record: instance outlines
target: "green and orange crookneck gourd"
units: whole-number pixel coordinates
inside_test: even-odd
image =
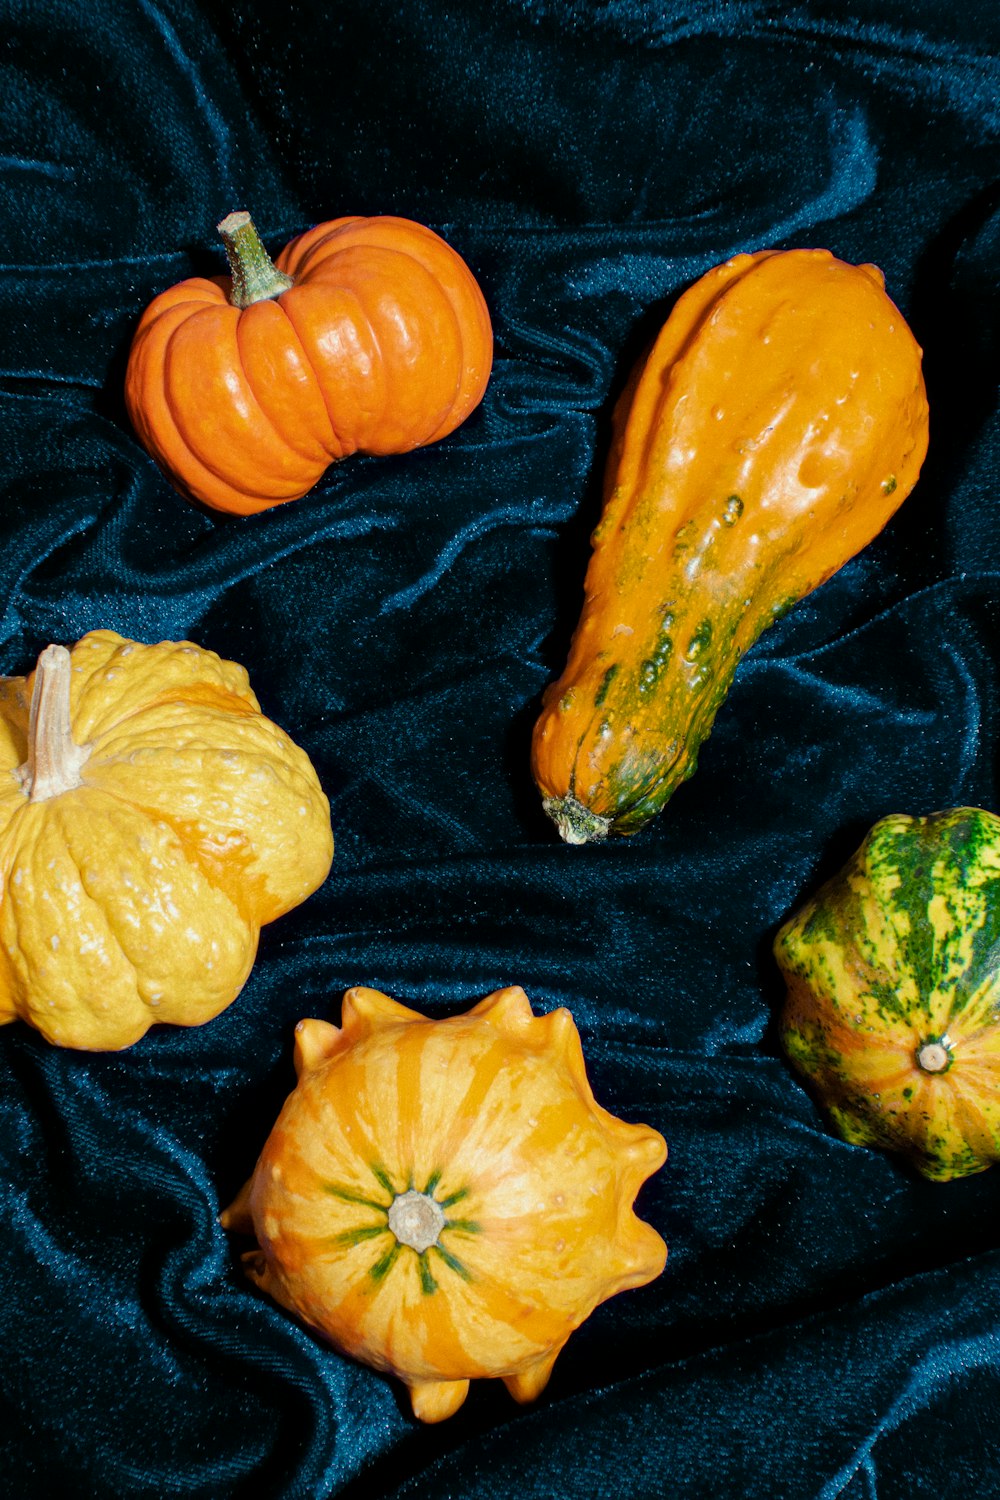
[[[781,1029],[785,1050],[846,1141],[901,1152],[928,1178],[944,1180],[980,1171],[1000,1158],[1000,817],[965,806],[922,817],[892,815],[876,823],[852,859],[779,932],[774,949],[788,989]]]
[[[333,846],[328,803],[306,753],[261,712],[244,669],[188,642],[142,645],[101,629],[85,635],[72,650],[49,645],[30,676],[0,679],[0,1023],[23,1018],[56,1045],[111,1051],[132,1045],[156,1022],[195,1026],[215,1016],[237,996],[254,962],[260,928],[307,898],[330,869]]]
[[[319,224],[291,241],[272,264],[247,213],[230,214],[218,227],[230,262],[231,276],[187,279],[156,297],[142,316],[131,347],[125,383],[126,406],[140,440],[179,490],[210,507],[246,515],[304,496],[331,463],[357,451],[381,455],[403,453],[443,438],[464,421],[483,396],[492,364],[492,326],[480,288],[463,259],[431,229],[393,216],[343,218]]]
[[[585,582],[585,599],[564,672],[546,691],[532,741],[532,766],[545,806],[566,842],[578,843],[641,829],[696,767],[696,758],[743,655],[770,623],[844,564],[878,533],[914,485],[927,447],[927,410],[919,348],[874,265],[849,266],[822,249],[741,254],[710,271],[682,296],[618,404],[604,502]]]
[[[472,1378],[499,1377],[518,1401],[532,1400],[544,1388],[561,1347],[598,1304],[622,1290],[647,1284],[663,1270],[667,1248],[656,1231],[631,1211],[639,1186],[665,1161],[666,1145],[655,1129],[623,1122],[596,1104],[588,1082],[577,1029],[565,1008],[536,1018],[522,989],[514,987],[493,993],[462,1015],[434,1021],[369,988],[350,989],[344,997],[341,1028],[313,1019],[298,1023],[296,1042],[297,1085],[282,1109],[249,1182],[221,1219],[226,1228],[255,1236],[259,1247],[243,1256],[250,1279],[341,1351],[406,1383],[416,1417],[431,1423],[448,1417],[462,1404]]]

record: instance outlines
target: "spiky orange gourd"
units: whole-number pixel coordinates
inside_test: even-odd
[[[532,742],[532,768],[546,808],[566,842],[577,843],[636,831],[650,820],[691,772],[741,658],[770,623],[844,564],[878,533],[914,485],[928,444],[927,408],[919,348],[874,265],[850,266],[822,249],[742,254],[711,270],[681,297],[618,405],[602,516],[594,534],[583,607],[563,674],[546,691]]]
[[[520,1402],[539,1395],[567,1338],[601,1301],[659,1275],[667,1252],[661,1237],[631,1211],[639,1186],[665,1161],[666,1144],[654,1129],[621,1121],[596,1104],[588,1082],[578,1032],[567,1009],[535,1018],[523,989],[513,987],[491,994],[464,1014],[436,1022],[369,988],[352,988],[344,998],[341,1029],[316,1019],[299,1022],[296,1044],[297,1086],[284,1105],[249,1182],[221,1220],[227,1228],[254,1235],[260,1247],[243,1257],[250,1279],[347,1354],[405,1381],[417,1417],[430,1423],[450,1416],[465,1399],[471,1378],[499,1377]]]

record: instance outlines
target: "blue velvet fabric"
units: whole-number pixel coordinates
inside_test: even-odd
[[[106,626],[139,640],[190,638],[246,665],[265,710],[310,753],[331,800],[338,848],[330,879],[305,905],[265,930],[250,982],[223,1016],[195,1031],[158,1029],[121,1055],[60,1052],[19,1022],[0,1031],[0,1493],[7,1500],[321,1500],[325,1497],[844,1500],[1000,1495],[1000,1170],[949,1185],[927,1184],[884,1155],[838,1142],[781,1057],[774,1028],[782,992],[769,947],[778,923],[883,813],[998,805],[1000,19],[995,0],[807,0],[465,0],[237,0],[4,0],[0,7],[0,672],[27,672],[42,646]],[[821,244],[847,260],[876,262],[924,348],[933,437],[920,485],[872,546],[769,631],[741,666],[694,777],[644,833],[602,846],[562,846],[543,817],[527,766],[530,726],[575,622],[616,390],[682,288],[735,250]],[[292,1028],[306,1014],[338,1020],[342,991],[359,982],[442,1016],[505,984],[522,984],[539,1012],[567,1004],[579,1024],[595,1094],[613,1112],[660,1128],[671,1154],[638,1203],[671,1246],[664,1276],[601,1307],[571,1339],[540,1402],[522,1409],[491,1382],[441,1427],[418,1428],[394,1384],[327,1349],[246,1283],[216,1216],[248,1173],[291,1081]],[[301,501],[243,520],[182,502],[140,447],[125,415],[121,386],[130,333],[149,298],[184,275],[224,269],[213,225],[233,208],[248,208],[273,250],[309,223],[347,213],[397,213],[431,224],[477,274],[494,316],[497,362],[483,405],[454,436],[405,458],[346,460]]]

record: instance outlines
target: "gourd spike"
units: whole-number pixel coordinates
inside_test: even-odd
[[[392,1024],[425,1019],[419,1013],[401,1004],[382,992],[365,986],[353,986],[345,992],[342,1004],[342,1029],[345,1034],[349,1033],[354,1037],[369,1033],[386,1024]]]
[[[505,1030],[519,1031],[534,1019],[530,1003],[524,990],[519,986],[509,986],[492,993],[476,1004],[469,1013],[489,1019],[491,1023]]]
[[[240,1234],[253,1234],[254,1228],[250,1208],[250,1199],[253,1177],[246,1181],[233,1201],[219,1216],[219,1224],[225,1230]]]
[[[563,1346],[559,1346],[517,1373],[502,1378],[503,1382],[511,1396],[522,1405],[536,1400],[548,1383],[551,1376],[555,1361]]]
[[[253,1284],[263,1291],[275,1296],[275,1291],[272,1285],[273,1277],[265,1256],[262,1250],[258,1248],[246,1252],[240,1257],[244,1273]]]
[[[667,1159],[667,1146],[662,1136],[654,1128],[641,1124],[617,1122],[624,1125],[621,1135],[625,1143],[624,1154],[643,1174],[642,1181],[661,1167]]]
[[[307,1018],[298,1022],[295,1031],[294,1056],[293,1060],[297,1078],[323,1063],[334,1052],[341,1035],[340,1028],[321,1020]]]
[[[464,1402],[469,1391],[470,1379],[448,1381],[425,1381],[412,1383],[408,1388],[413,1412],[417,1419],[428,1424],[440,1422],[454,1414]]]
[[[627,1238],[623,1235],[623,1247],[618,1259],[618,1279],[608,1296],[646,1285],[657,1278],[665,1268],[668,1256],[668,1248],[664,1240],[653,1227],[630,1212]]]
[[[561,1006],[537,1018],[537,1023],[543,1030],[546,1046],[562,1057],[571,1074],[578,1083],[586,1078],[585,1063],[578,1029],[572,1015],[566,1007]],[[585,1084],[586,1092],[590,1094],[589,1084]]]

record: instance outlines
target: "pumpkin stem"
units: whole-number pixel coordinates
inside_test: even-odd
[[[72,737],[70,707],[71,655],[65,646],[48,645],[37,660],[29,717],[27,761],[18,774],[31,802],[46,800],[81,785],[81,768],[90,755],[90,746],[79,746]]]
[[[242,310],[259,301],[274,299],[293,285],[293,278],[278,270],[267,253],[249,214],[243,210],[231,213],[216,226],[223,241],[231,271],[232,286],[229,298],[231,304]]]

